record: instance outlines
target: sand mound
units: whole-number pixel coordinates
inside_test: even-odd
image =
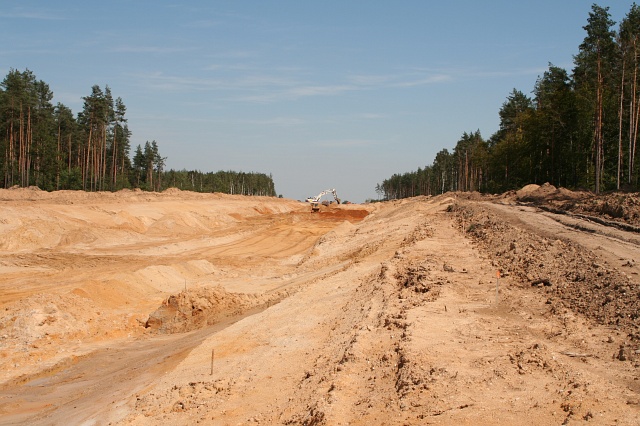
[[[214,324],[227,317],[233,316],[259,305],[266,304],[282,297],[281,292],[270,296],[260,296],[252,294],[246,294],[230,293],[220,286],[215,286],[181,292],[177,294],[169,296],[158,309],[151,314],[146,322],[145,327],[153,331],[164,334],[186,332]]]
[[[516,192],[516,196],[519,198],[523,198],[530,195],[539,189],[540,189],[540,185],[534,184],[530,184],[525,186],[521,189],[517,191]]]

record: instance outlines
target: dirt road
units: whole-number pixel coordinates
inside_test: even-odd
[[[613,301],[595,310],[574,293],[594,285],[590,299],[598,299],[597,280],[618,284],[602,286],[602,298],[616,285],[616,300],[624,301],[638,289],[638,235],[574,219],[521,205],[459,199],[454,195],[365,205],[332,206],[312,215],[306,204],[288,200],[185,193],[51,194],[24,190],[1,192],[0,232],[0,342],[3,385],[0,389],[0,424],[56,424],[62,421],[78,424],[345,424],[640,424],[640,392],[635,318]],[[588,258],[579,280],[574,269]]]

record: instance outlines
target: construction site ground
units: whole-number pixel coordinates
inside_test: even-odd
[[[307,203],[286,199],[191,193],[173,189],[160,193],[121,191],[116,193],[63,191],[48,193],[35,188],[0,190],[0,424],[202,425],[479,425],[640,425],[640,197],[636,194],[597,195],[531,184],[517,192],[491,196],[457,193],[376,203],[322,206],[315,214]]]

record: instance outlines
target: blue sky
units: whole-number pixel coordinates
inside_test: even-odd
[[[272,174],[278,194],[298,200],[334,187],[341,199],[358,202],[377,197],[374,186],[393,174],[412,171],[431,164],[438,150],[453,148],[463,133],[478,130],[487,139],[498,129],[500,107],[514,87],[528,94],[549,63],[571,70],[593,1],[562,0],[510,1],[451,0],[438,2],[425,0],[221,1],[123,0],[101,1],[0,0],[0,71],[3,79],[11,69],[29,69],[54,92],[54,103],[61,102],[78,114],[93,85],[109,86],[114,96],[123,98],[132,135],[132,147],[155,139],[169,168],[208,171],[229,170]],[[597,4],[610,7],[612,18],[618,23],[629,10],[632,2],[616,1]]]

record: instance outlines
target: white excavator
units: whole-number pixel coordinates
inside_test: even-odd
[[[323,196],[330,193],[332,194],[337,204],[340,204],[341,201],[338,197],[335,189],[328,189],[323,191],[316,196],[307,198],[306,201],[307,202],[311,203],[312,208],[312,212],[316,212],[319,211],[320,207],[319,208],[320,201],[322,197]]]

